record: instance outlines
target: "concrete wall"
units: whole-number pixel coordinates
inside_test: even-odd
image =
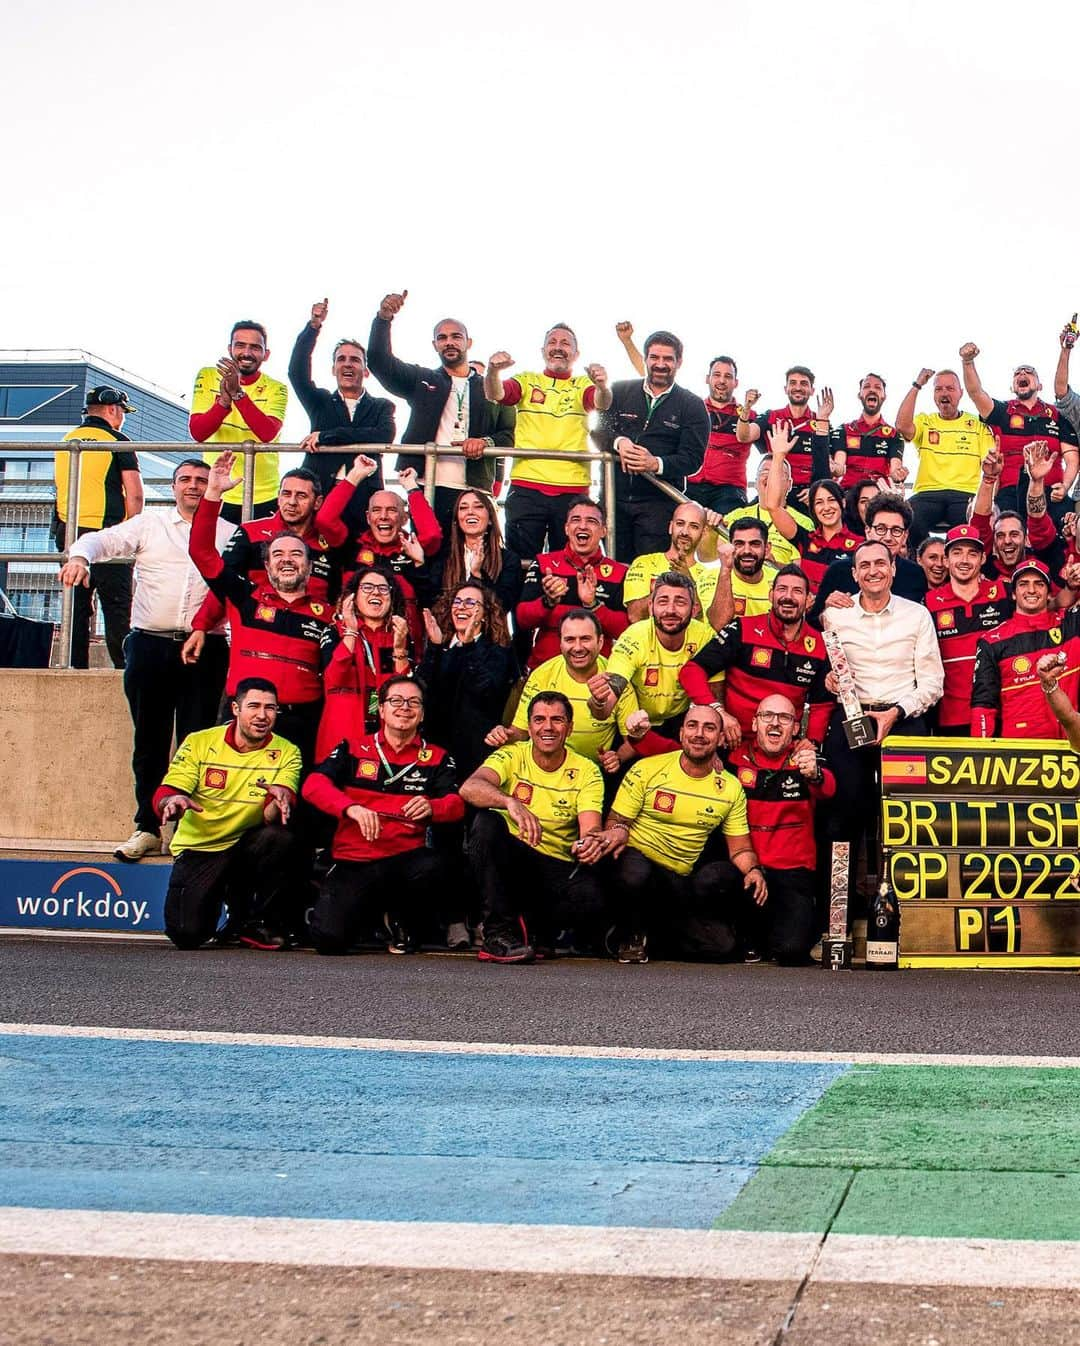
[[[134,804],[131,770],[132,730],[120,671],[44,670],[1,670],[0,675],[0,844],[11,844],[12,839],[27,841],[58,840],[124,840],[132,832]]]

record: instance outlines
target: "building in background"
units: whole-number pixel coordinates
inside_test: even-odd
[[[123,432],[136,442],[188,442],[188,411],[179,396],[83,350],[0,351],[0,552],[42,552],[42,562],[0,562],[0,587],[20,614],[41,620],[60,621],[59,569],[50,533],[54,510],[53,446],[82,422],[87,389],[107,383],[125,391],[138,410],[126,418]],[[174,464],[186,455],[138,452],[149,506],[172,499],[169,483]],[[41,448],[10,450],[9,445],[26,442],[41,443]]]

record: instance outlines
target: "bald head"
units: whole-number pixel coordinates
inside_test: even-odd
[[[782,694],[773,694],[764,698],[758,705],[752,724],[756,745],[761,751],[773,756],[786,754],[794,741],[798,725],[798,717],[794,703]]]
[[[678,506],[673,513],[669,526],[669,533],[674,551],[681,559],[692,560],[699,544],[705,527],[705,511],[698,503],[688,502]]]

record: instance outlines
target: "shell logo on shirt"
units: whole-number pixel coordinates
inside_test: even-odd
[[[941,628],[946,628],[954,626],[955,622],[955,618],[953,613],[949,611],[943,611],[938,614],[938,626]]]
[[[1017,429],[1023,428],[1024,424],[1024,416],[1017,414],[1010,415],[1010,428]]]
[[[268,623],[273,623],[276,615],[276,610],[272,607],[265,605],[258,605],[255,615],[257,620]]]
[[[220,768],[208,767],[204,774],[204,784],[207,789],[224,789],[227,783],[228,775],[227,770]]]
[[[373,563],[375,559],[373,551],[366,549],[358,553],[357,560],[360,564],[369,565]]]
[[[366,779],[376,779],[379,771],[376,763],[368,761],[364,761],[359,764],[359,772],[360,776]]]
[[[657,812],[671,813],[674,809],[676,801],[676,796],[670,792],[659,790],[654,794],[653,806]]]
[[[770,660],[770,651],[763,648],[755,648],[752,653],[751,658],[751,663],[756,666],[761,667],[765,667],[769,666]]]
[[[1032,660],[1026,656],[1021,656],[1013,660],[1012,667],[1015,673],[1023,675],[1029,672],[1032,666]]]
[[[756,771],[749,767],[744,767],[739,770],[738,777],[741,784],[746,787],[753,787],[756,782]]]
[[[516,783],[512,792],[512,797],[527,805],[531,802],[533,794],[533,788],[531,784],[523,781]]]
[[[659,668],[651,666],[645,668],[643,683],[644,687],[656,687],[659,683]]]
[[[538,387],[534,387],[531,391],[530,396],[530,402],[533,404],[543,404],[547,398],[544,390]]]
[[[848,435],[846,440],[847,448],[850,449],[855,449],[859,447],[860,441],[858,436]]]
[[[940,435],[938,431],[934,430],[930,430],[928,433],[928,443],[936,445],[940,442]]]

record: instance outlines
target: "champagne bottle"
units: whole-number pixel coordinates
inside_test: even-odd
[[[898,965],[900,917],[897,898],[885,874],[871,905],[867,930],[866,967],[870,970],[896,970]]]

